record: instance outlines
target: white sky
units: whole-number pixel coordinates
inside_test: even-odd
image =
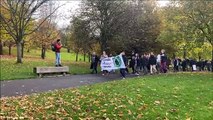
[[[66,25],[69,25],[71,19],[70,17],[75,14],[78,8],[80,8],[79,5],[81,2],[81,0],[61,0],[59,1],[59,0],[57,1],[59,5],[64,5],[58,9],[57,14],[58,14],[56,20],[55,20],[59,28],[63,28],[68,26]],[[168,5],[169,0],[161,0],[157,1],[159,5],[159,6],[163,7],[161,6],[166,6],[167,3]]]
[[[59,27],[59,28],[63,28],[67,26],[68,25],[69,25],[71,18],[71,16],[75,14],[77,9],[79,8],[80,0],[62,0],[58,1],[59,5],[64,5],[58,9],[57,12],[57,17],[55,21],[56,21],[56,22]]]

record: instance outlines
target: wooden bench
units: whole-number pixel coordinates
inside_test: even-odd
[[[65,73],[69,73],[69,67],[68,66],[65,66],[61,67],[35,67],[33,70],[34,74],[35,73],[40,77],[42,77],[42,74],[48,74],[59,73],[65,75],[67,74]]]

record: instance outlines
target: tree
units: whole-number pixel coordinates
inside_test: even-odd
[[[90,32],[93,37],[99,39],[97,39],[101,47],[101,50],[109,50],[109,46],[108,44],[115,34],[118,29],[125,24],[118,24],[119,18],[123,15],[124,15],[123,7],[124,1],[116,1],[98,0],[84,0],[82,6],[81,18],[87,21],[90,27]]]
[[[89,29],[88,25],[90,24],[87,23],[88,21],[83,20],[77,17],[73,17],[72,24],[71,28],[69,32],[70,32],[70,39],[69,44],[70,42],[73,47],[73,45],[76,46],[72,49],[76,52],[76,62],[78,59],[78,54],[81,50],[83,52],[84,56],[84,60],[85,62],[86,53],[88,53],[90,48],[91,42],[91,38],[89,34]]]
[[[155,50],[156,44],[155,45],[157,37],[160,33],[160,29],[159,28],[161,24],[157,14],[155,1],[140,1],[142,0],[137,1],[131,0],[133,1],[116,1],[94,0],[86,0],[83,1],[81,14],[77,17],[81,19],[81,20],[86,21],[89,32],[90,37],[95,38],[101,46],[101,51],[106,50],[104,51],[110,52],[114,54],[119,53],[123,50],[135,50],[140,52]]]
[[[170,2],[169,6],[164,7],[158,12],[160,13],[163,25],[162,28],[163,28],[161,33],[159,37],[157,38],[162,42],[167,43],[173,49],[174,53],[178,54],[179,56],[183,54],[183,58],[189,57],[193,57],[198,56],[198,58],[200,58],[202,53],[203,54],[208,53],[209,49],[209,43],[211,46],[211,40],[206,37],[212,38],[211,35],[212,28],[210,26],[209,33],[206,27],[211,25],[212,23],[212,13],[210,12],[212,8],[210,3],[207,5],[208,2],[204,1],[198,1],[194,2],[188,1],[172,1],[174,2]],[[200,9],[201,10],[202,10],[204,14],[203,15],[199,14]],[[208,33],[203,34],[201,29]],[[208,54],[207,56],[203,56],[203,57],[208,58]],[[204,49],[206,50],[208,51],[204,51]]]
[[[51,21],[45,21],[40,27],[40,28],[35,31],[31,37],[32,37],[32,39],[37,46],[41,48],[41,58],[44,59],[45,59],[46,50],[48,46],[50,46],[53,41],[57,39],[55,38],[59,38],[59,32],[56,28],[56,25],[55,25],[51,23],[49,22]],[[37,22],[39,22],[38,24],[44,20],[41,19]]]
[[[118,29],[116,33],[118,33],[113,38],[111,45],[114,45],[113,50],[115,49],[114,53],[118,53],[122,50],[126,50],[130,53],[133,50],[139,53],[149,52],[154,51],[160,51],[156,49],[159,48],[161,44],[157,41],[156,40],[158,36],[160,33],[160,28],[161,22],[158,16],[156,9],[156,5],[154,1],[129,1],[126,5],[125,14],[120,18],[121,20],[125,19],[126,20],[125,24],[121,24],[122,26]],[[119,22],[115,24],[118,24],[123,22]]]
[[[1,0],[1,3],[0,8],[4,8],[9,14],[9,16],[1,13],[0,15],[0,19],[3,23],[3,27],[10,35],[16,43],[17,49],[17,63],[22,63],[22,45],[24,41],[24,37],[31,34],[38,29],[45,20],[54,13],[57,9],[54,10],[51,14],[47,16],[41,24],[35,26],[29,30],[29,26],[30,26],[32,22],[35,18],[33,17],[34,15],[41,6],[45,3],[49,1],[49,0],[7,0]]]
[[[196,37],[195,41],[198,42],[204,43],[207,42],[211,44],[212,48],[212,60],[213,58],[213,13],[212,15],[213,7],[213,2],[209,1],[181,1],[178,3],[182,6],[183,10],[182,12],[184,16],[188,18],[188,21],[184,21],[190,23],[187,27],[192,27],[193,35]],[[193,27],[190,26],[195,26]]]

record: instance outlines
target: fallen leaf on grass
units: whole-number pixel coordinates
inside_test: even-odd
[[[189,118],[186,118],[186,120],[191,120],[190,116]]]
[[[145,104],[143,105],[139,108],[138,109],[139,111],[144,110],[147,108],[147,105]]]
[[[104,109],[99,111],[103,112],[106,112],[108,110]]]
[[[143,117],[143,114],[138,114],[137,118],[140,119]]]
[[[128,114],[131,115],[132,115],[132,114],[131,110],[128,110]]]
[[[160,101],[154,101],[154,104],[157,105],[161,103]]]
[[[128,103],[131,105],[135,104],[131,101],[129,100],[128,100]]]

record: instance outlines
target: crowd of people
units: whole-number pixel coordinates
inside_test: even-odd
[[[126,74],[129,73],[137,75],[144,74],[142,75],[149,74],[167,73],[169,69],[170,71],[173,70],[174,72],[183,71],[213,71],[213,61],[207,60],[196,61],[195,59],[185,59],[181,60],[180,58],[176,57],[175,59],[171,60],[168,58],[164,49],[162,49],[160,53],[156,55],[152,52],[150,53],[146,53],[142,55],[137,54],[139,53],[132,52],[131,57],[127,58],[124,51],[121,53],[124,63],[126,67],[125,69],[120,69],[120,72],[123,78],[125,78]],[[92,53],[91,62],[92,60],[91,65],[92,73],[96,73],[97,75],[97,67],[99,62],[105,58],[110,57],[112,57],[112,55],[108,56],[104,50],[103,53],[99,58],[94,51],[93,55]],[[102,71],[102,75],[107,75],[112,72],[115,72],[115,70],[109,70],[111,71],[104,70],[100,70]],[[128,68],[132,69],[131,70],[131,72],[130,72]]]
[[[202,60],[197,61],[194,59],[183,59],[183,60],[177,57],[173,60],[173,68],[174,72],[183,71],[210,71],[208,72],[213,71],[213,61],[211,60],[206,60],[200,59]]]

